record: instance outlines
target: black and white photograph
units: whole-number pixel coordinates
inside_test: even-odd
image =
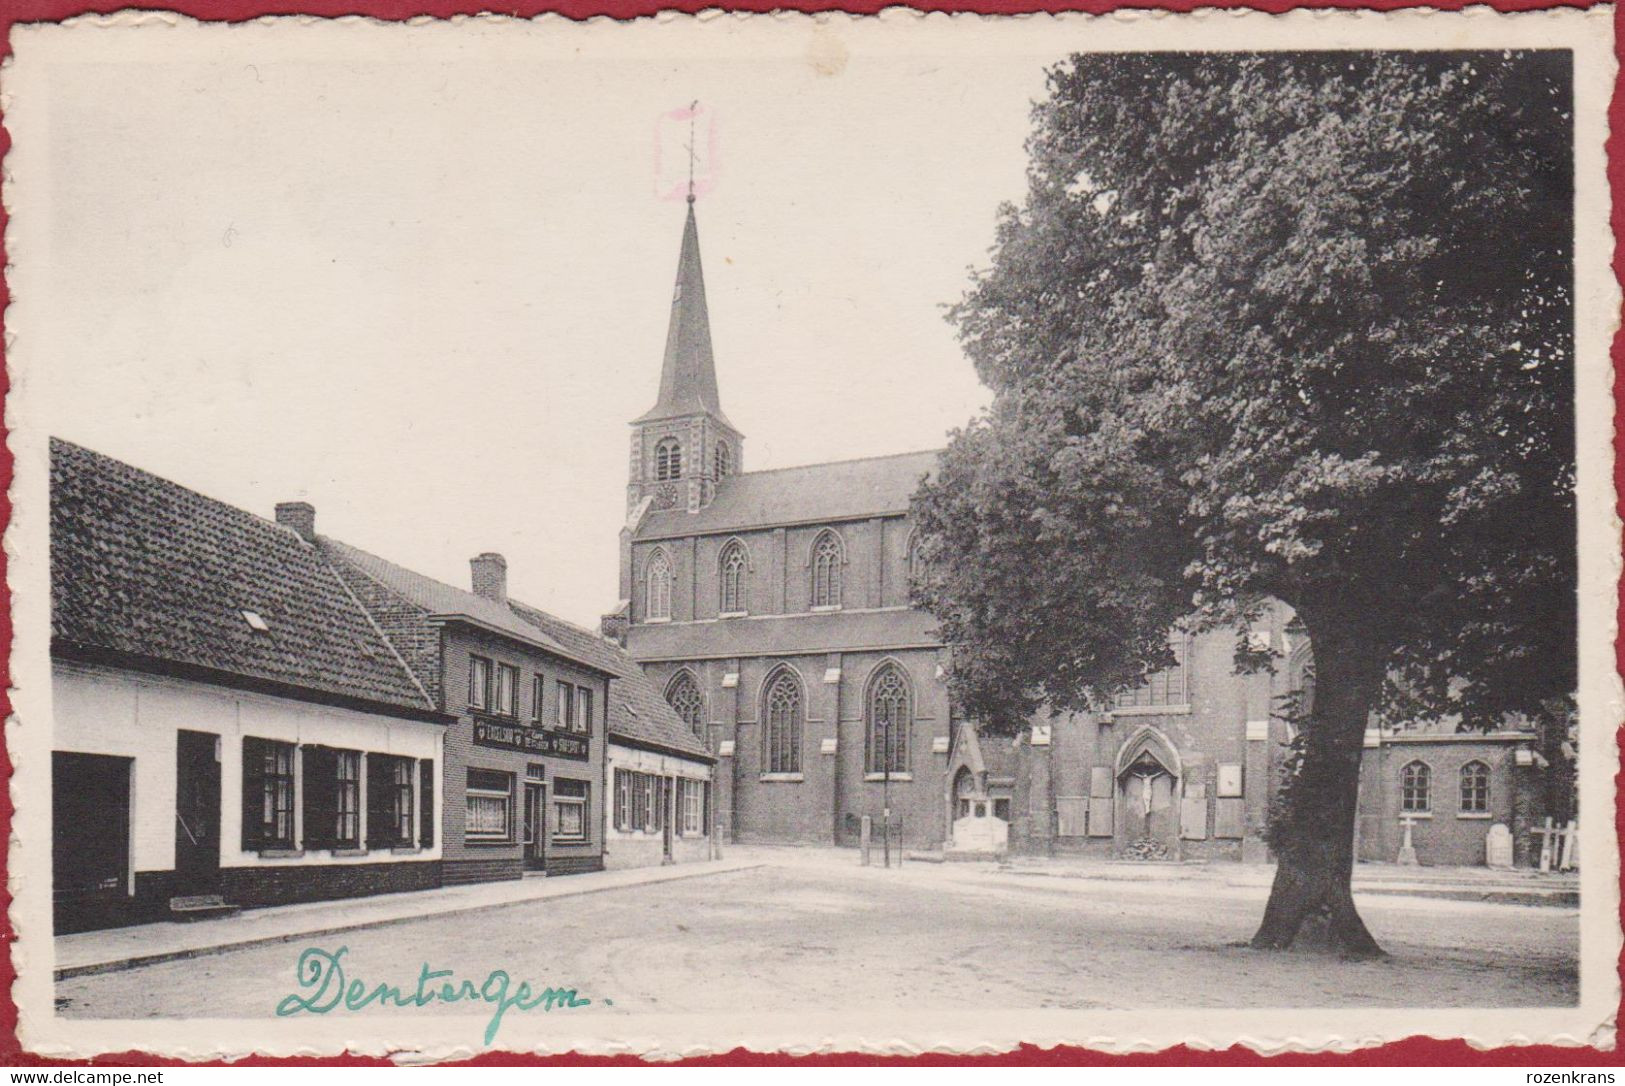
[[[780,16],[207,22],[148,12],[18,27],[5,73],[11,525],[13,833],[8,856],[22,1044],[39,1055],[385,1055],[420,1063],[478,1053],[999,1052],[1022,1043],[1146,1051],[1173,1045],[1346,1051],[1406,1037],[1612,1047],[1619,986],[1617,577],[1610,344],[1618,313],[1603,147],[1614,70],[1611,9],[1071,18]]]

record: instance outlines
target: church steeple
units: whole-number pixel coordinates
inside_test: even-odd
[[[693,196],[690,194],[680,250],[657,403],[635,421],[639,423],[696,414],[708,414],[728,425],[720,407]]]
[[[633,421],[627,509],[634,513],[647,497],[652,508],[697,511],[710,503],[722,478],[741,470],[743,437],[721,411],[693,194],[691,185],[680,251],[656,404]]]

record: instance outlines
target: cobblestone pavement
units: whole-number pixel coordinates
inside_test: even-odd
[[[910,864],[900,869],[860,868],[851,852],[782,857],[765,867],[315,937],[313,944],[331,950],[345,945],[348,976],[413,989],[422,965],[479,982],[494,968],[546,985],[575,987],[594,1004],[577,1013],[794,1011],[830,1007],[1147,1008],[1173,1006],[1546,1006],[1572,1004],[1577,996],[1578,910],[1394,896],[1362,898],[1360,908],[1390,959],[1352,964],[1301,952],[1258,953],[1244,947],[1260,915],[1266,887],[1205,880],[1183,883],[1024,878],[980,865]],[[296,991],[295,965],[305,940],[62,980],[57,986],[59,1012],[72,1017],[248,1017],[272,1014],[280,998]],[[447,1007],[366,1009],[359,1014],[445,1014]]]

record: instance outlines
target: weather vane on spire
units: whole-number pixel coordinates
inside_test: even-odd
[[[654,136],[654,170],[657,193],[662,200],[685,200],[691,205],[715,188],[718,160],[718,136],[716,119],[711,109],[695,99],[685,105],[667,110],[659,115]]]
[[[691,102],[689,114],[689,137],[686,147],[688,154],[688,169],[687,202],[692,205],[695,201],[695,193],[694,170],[697,157],[695,143],[695,122],[698,110],[698,99]]]

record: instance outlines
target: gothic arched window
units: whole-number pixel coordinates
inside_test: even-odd
[[[762,716],[763,724],[763,773],[801,773],[802,718],[803,711],[801,682],[793,670],[785,668],[777,672],[764,687]]]
[[[658,442],[655,451],[656,480],[661,481],[674,480],[682,477],[682,452],[680,442],[674,437],[667,437]]]
[[[672,571],[670,562],[663,550],[657,550],[649,560],[646,570],[645,616],[651,619],[670,619],[671,609]]]
[[[839,536],[832,530],[825,530],[815,541],[811,556],[812,575],[811,596],[813,607],[836,607],[842,604],[842,569],[844,562],[843,547]]]
[[[929,562],[925,554],[924,545],[920,537],[916,534],[909,539],[907,557],[907,573],[910,583],[918,583],[924,580],[929,570]]]
[[[719,441],[715,447],[714,458],[714,467],[716,479],[720,479],[730,474],[733,470],[732,453],[730,446],[724,441]]]
[[[723,548],[719,560],[719,609],[724,614],[746,612],[748,605],[745,579],[748,566],[747,556],[743,544],[736,540],[730,542]]]
[[[1481,761],[1475,760],[1462,765],[1460,772],[1460,811],[1464,813],[1488,813],[1490,809],[1490,770],[1487,764]]]
[[[870,681],[866,706],[867,726],[866,772],[870,774],[903,774],[909,772],[909,752],[912,723],[911,698],[908,683],[900,668],[896,664],[888,663],[881,666]]]
[[[1431,769],[1426,763],[1418,760],[1409,763],[1403,767],[1401,774],[1401,812],[1406,813],[1426,813],[1431,811]]]
[[[679,717],[698,736],[704,739],[703,701],[698,685],[692,673],[685,669],[673,677],[666,690],[665,697]]]

